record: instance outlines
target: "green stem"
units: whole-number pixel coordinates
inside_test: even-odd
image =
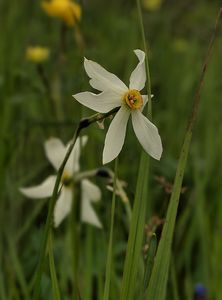
[[[46,95],[46,96],[48,99],[49,103],[48,108],[55,117],[58,118],[58,112],[56,106],[55,100],[53,96],[52,90],[48,77],[42,64],[37,64],[37,72],[40,78],[45,89]]]
[[[11,235],[9,234],[7,234],[8,245],[9,253],[11,260],[12,265],[16,275],[17,275],[18,281],[21,288],[21,290],[23,297],[24,300],[29,300],[30,298],[29,292],[25,277],[24,272],[22,268],[22,266],[19,260],[19,257],[16,251],[16,247],[13,240]]]
[[[106,278],[104,291],[103,300],[109,300],[110,298],[109,294],[112,270],[113,249],[113,241],[114,221],[115,214],[116,194],[116,182],[117,174],[118,162],[118,158],[116,158],[115,161],[115,167],[114,182],[112,198],[111,217],[110,233],[109,242],[107,259],[106,270]]]
[[[58,171],[56,180],[52,196],[49,202],[48,211],[46,222],[43,235],[40,252],[39,261],[36,270],[34,282],[33,295],[33,300],[39,299],[40,291],[40,286],[41,276],[45,260],[46,249],[48,238],[49,233],[52,221],[53,212],[56,200],[57,200],[58,193],[62,175],[66,164],[68,159],[71,154],[77,139],[82,129],[87,127],[93,123],[102,120],[111,115],[115,113],[120,109],[117,107],[108,112],[103,114],[99,113],[93,115],[93,116],[81,120],[75,131],[72,142],[69,147],[66,154],[64,159]]]
[[[136,0],[137,2],[137,7],[139,19],[140,27],[142,38],[144,51],[146,55],[146,66],[147,84],[146,86],[147,90],[148,100],[148,104],[147,113],[151,121],[152,119],[152,112],[151,93],[151,79],[149,65],[148,52],[146,40],[144,26],[142,11],[141,4],[141,0]]]
[[[53,249],[53,235],[52,230],[50,230],[48,242],[48,246],[49,262],[50,271],[52,284],[53,295],[53,299],[57,300],[61,300],[60,293],[57,276],[56,274],[56,270],[54,258]]]
[[[78,232],[77,225],[77,216],[78,204],[77,199],[78,195],[73,191],[73,197],[72,212],[70,220],[70,226],[71,246],[71,253],[72,261],[73,281],[73,295],[74,299],[78,299],[78,293],[79,289],[78,280],[78,266],[79,246]]]

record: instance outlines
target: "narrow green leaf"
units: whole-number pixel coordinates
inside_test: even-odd
[[[48,242],[48,246],[49,264],[50,272],[52,284],[53,298],[53,299],[57,300],[61,300],[59,288],[58,281],[56,273],[55,262],[54,263],[53,245],[52,236],[52,232],[50,232]]]
[[[158,248],[156,257],[146,296],[146,299],[164,300],[166,291],[166,285],[168,277],[168,272],[170,260],[171,248],[176,217],[182,183],[184,173],[192,134],[189,130],[186,134],[183,146],[182,147],[180,156],[177,168],[174,185],[168,208],[166,217],[160,242]]]
[[[148,253],[147,252],[147,257],[145,262],[146,266],[145,267],[144,278],[144,282],[143,286],[145,291],[148,286],[148,285],[150,278],[154,262],[154,258],[156,253],[157,245],[157,240],[156,235],[157,234],[153,233],[150,239]]]
[[[22,267],[21,263],[20,263],[18,255],[16,251],[15,245],[10,235],[7,236],[8,242],[9,253],[11,260],[12,264],[20,286],[22,291],[23,299],[26,300],[30,299],[29,291],[28,288],[24,273]]]
[[[139,262],[141,258],[141,253],[144,230],[147,197],[148,183],[149,157],[143,152],[141,156],[138,178],[137,182],[137,186],[132,215],[132,220],[131,220],[129,237],[127,247],[126,257],[124,265],[124,270],[121,291],[120,299],[123,300],[127,299],[128,300],[133,299],[135,291],[136,283],[136,277],[138,270]]]
[[[116,182],[117,174],[118,162],[118,158],[115,159],[115,164],[114,183],[112,199],[111,216],[110,234],[109,241],[107,260],[106,269],[106,276],[104,292],[103,300],[109,300],[110,298],[110,285],[112,270],[113,250],[113,241],[114,221],[115,213],[116,193]]]
[[[178,290],[178,284],[176,270],[174,259],[172,259],[171,266],[171,274],[172,288],[173,296],[173,300],[180,300],[180,298]]]

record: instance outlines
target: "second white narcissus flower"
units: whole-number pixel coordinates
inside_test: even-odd
[[[57,227],[69,213],[71,211],[73,194],[73,175],[79,171],[79,167],[80,149],[87,143],[87,137],[83,136],[82,138],[78,138],[71,154],[65,166],[61,181],[61,189],[60,194],[56,202],[54,210],[54,226]],[[92,202],[100,200],[101,196],[101,192],[98,187],[87,179],[83,179],[81,182],[81,189],[82,193],[81,198],[81,220],[101,228],[102,226],[92,206]],[[58,170],[67,152],[69,145],[64,146],[62,142],[57,138],[51,138],[46,141],[44,145],[46,156],[56,170]],[[20,188],[20,191],[27,197],[36,199],[50,197],[52,196],[53,191],[56,179],[56,175],[52,175],[47,178],[39,185],[32,187],[24,188]]]
[[[126,133],[126,129],[129,117],[132,116],[132,123],[134,131],[140,143],[146,152],[154,158],[159,160],[162,154],[162,145],[158,130],[155,125],[148,120],[142,113],[142,111],[148,99],[147,95],[141,95],[140,91],[144,88],[146,80],[145,61],[145,54],[142,50],[134,50],[139,62],[130,77],[129,88],[115,75],[109,72],[97,63],[85,58],[84,65],[87,74],[91,78],[89,82],[92,87],[102,92],[98,94],[96,94],[89,92],[84,92],[73,95],[73,96],[77,101],[91,109],[101,113],[106,113],[113,109],[113,108],[120,107],[111,123],[105,138],[105,144],[103,152],[103,164],[108,163],[118,156],[123,146]]]

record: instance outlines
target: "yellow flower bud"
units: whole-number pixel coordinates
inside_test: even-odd
[[[144,8],[151,11],[155,11],[159,9],[160,9],[160,8],[162,4],[163,0],[143,0],[143,4]]]
[[[26,50],[26,59],[36,63],[40,63],[48,59],[49,55],[50,55],[50,51],[49,49],[45,47],[36,46],[34,47],[28,47]]]
[[[50,16],[52,17],[56,17],[64,21],[67,25],[71,27],[75,26],[76,22],[81,20],[81,8],[79,4],[75,3],[70,0],[51,0],[49,1],[43,1],[42,3],[42,7],[45,12]]]

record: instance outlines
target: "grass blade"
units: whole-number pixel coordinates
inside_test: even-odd
[[[200,94],[203,84],[209,60],[213,47],[218,27],[219,20],[222,13],[222,9],[220,9],[216,22],[214,31],[211,39],[209,45],[208,49],[201,74],[199,83],[195,94],[194,99],[191,118],[190,118],[184,140],[181,150],[179,160],[175,177],[173,189],[170,200],[168,208],[165,222],[155,261],[150,281],[147,292],[145,296],[145,299],[165,300],[167,282],[168,278],[172,242],[177,212],[182,184],[185,169],[191,141],[193,129],[197,116],[198,109],[200,100]]]
[[[152,270],[154,262],[154,258],[156,253],[157,245],[157,240],[156,235],[157,234],[153,233],[150,239],[148,253],[147,252],[147,257],[145,263],[146,264],[145,268],[144,277],[144,282],[143,284],[144,288],[144,292],[148,286]]]
[[[103,300],[109,300],[110,298],[109,293],[110,295],[110,285],[112,270],[113,250],[113,241],[114,221],[115,214],[116,194],[116,182],[117,174],[118,162],[118,158],[116,158],[115,161],[115,168],[114,179],[113,194],[112,199],[111,216],[110,235],[109,241],[108,252],[106,270],[106,276],[104,292]]]
[[[48,242],[48,246],[49,264],[50,272],[51,276],[52,286],[53,295],[53,299],[57,300],[61,300],[59,288],[58,281],[56,273],[55,263],[54,259],[53,248],[53,241],[52,232],[50,232]]]
[[[136,277],[141,257],[141,252],[142,244],[144,233],[144,229],[146,210],[148,184],[149,162],[149,158],[146,153],[142,153],[140,163],[138,180],[137,181],[137,186],[132,215],[132,220],[131,220],[129,237],[128,241],[126,257],[124,267],[123,279],[122,282],[120,299],[123,300],[127,299],[128,300],[132,299],[135,291],[136,281]]]

